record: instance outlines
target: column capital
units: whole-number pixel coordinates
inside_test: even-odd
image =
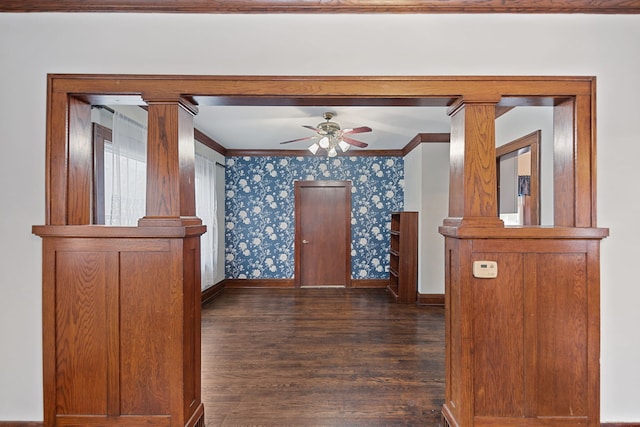
[[[193,115],[197,115],[199,111],[198,106],[182,95],[170,92],[165,93],[163,92],[146,92],[142,94],[142,99],[149,105],[156,105],[160,104],[169,105],[179,105],[183,107]]]
[[[451,106],[447,110],[447,114],[451,116],[455,115],[459,110],[465,106],[470,104],[479,105],[497,105],[501,101],[502,97],[496,94],[487,94],[483,95],[465,96],[457,98]]]

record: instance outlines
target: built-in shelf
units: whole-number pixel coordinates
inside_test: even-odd
[[[401,303],[412,303],[416,301],[417,295],[417,236],[418,212],[393,212],[391,216],[390,245],[390,250],[389,283],[387,288],[394,301]]]

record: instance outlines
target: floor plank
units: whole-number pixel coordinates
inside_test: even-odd
[[[368,426],[439,426],[441,407],[444,395],[444,309],[392,303],[383,289],[317,289],[228,289],[202,309],[202,395],[208,427],[229,426]]]

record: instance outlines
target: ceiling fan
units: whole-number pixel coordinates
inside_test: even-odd
[[[367,143],[351,138],[347,135],[360,133],[371,132],[371,128],[367,126],[363,126],[354,128],[342,129],[338,123],[330,121],[337,114],[330,112],[325,112],[322,117],[327,121],[319,123],[317,126],[302,125],[307,128],[316,132],[316,135],[281,142],[281,144],[286,144],[306,140],[314,140],[314,143],[308,148],[314,155],[321,148],[327,151],[329,157],[335,157],[338,152],[336,147],[339,147],[344,153],[352,146],[363,148],[368,147]]]

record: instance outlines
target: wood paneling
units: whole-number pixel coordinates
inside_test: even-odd
[[[44,238],[44,264],[46,268],[43,287],[44,347],[44,358],[45,426],[85,425],[184,425],[195,426],[202,414],[200,399],[200,333],[199,236],[203,231],[203,226],[187,231],[188,237],[158,238],[142,236],[154,234],[147,228],[130,228],[140,234],[138,239],[118,235],[121,228],[77,226],[96,230],[97,236],[70,237],[66,229],[72,226],[53,227],[42,226],[33,229]],[[56,236],[56,230],[64,231]]]
[[[522,308],[524,304],[524,281],[522,267],[523,263],[522,254],[508,254],[474,253],[472,260],[499,260],[499,277],[495,280],[488,280],[473,278],[470,288],[473,300],[473,330],[472,341],[473,349],[474,415],[479,416],[504,417],[524,417],[524,349],[522,345],[524,338],[524,314]]]
[[[446,350],[447,388],[444,412],[451,425],[478,426],[514,425],[519,426],[599,426],[599,241],[602,231],[593,229],[591,238],[502,239],[487,237],[491,233],[476,231],[482,239],[455,238],[447,234],[446,284],[447,288],[446,332],[449,337]],[[498,277],[489,279],[475,277],[471,274],[473,261],[497,261]]]
[[[399,77],[51,75],[48,84],[47,167],[47,225],[33,228],[43,239],[43,322],[45,425],[176,425],[202,426],[202,405],[192,399],[197,380],[199,360],[186,360],[197,343],[199,330],[197,312],[189,313],[190,304],[199,304],[199,273],[185,271],[195,268],[187,241],[205,231],[193,210],[190,184],[191,154],[182,163],[182,143],[193,131],[178,109],[195,112],[187,98],[203,106],[213,103],[268,105],[276,101],[286,105],[332,99],[351,105],[365,105],[381,100],[388,105],[451,105],[456,98],[452,134],[452,199],[449,220],[442,229],[446,250],[447,399],[443,409],[452,425],[571,425],[596,426],[599,410],[599,241],[609,231],[595,228],[595,79],[590,77]],[[108,228],[88,225],[91,196],[91,156],[84,155],[91,133],[83,115],[85,107],[117,95],[138,106],[149,100],[151,161],[149,218],[137,227]],[[556,192],[555,227],[504,228],[497,218],[494,131],[496,106],[538,105],[554,104],[557,160],[554,167],[561,189]],[[473,386],[475,377],[486,391],[508,389],[487,365],[475,362],[474,341],[484,344],[485,359],[490,351],[487,339],[475,328],[473,313],[482,313],[477,320],[483,325],[515,318],[515,308],[492,304],[487,310],[507,310],[486,316],[475,300],[470,261],[475,253],[495,254],[508,275],[536,278],[524,286],[523,324],[495,342],[504,346],[523,335],[523,349],[504,349],[503,362],[509,357],[524,366],[525,418],[496,417],[494,413],[517,413],[519,398],[489,403]],[[59,381],[68,381],[72,389],[83,380],[67,375],[70,364],[59,344],[72,341],[81,361],[94,358],[93,348],[81,348],[76,339],[54,332],[57,320],[74,332],[83,333],[65,312],[70,309],[83,316],[101,308],[106,319],[106,344],[85,336],[89,347],[106,346],[108,361],[107,384],[114,384],[116,377],[124,378],[119,391],[107,391],[106,411],[127,410],[143,412],[143,406],[170,414],[147,413],[128,417],[57,413],[58,391],[65,391],[60,401],[72,408],[93,407],[98,391],[90,389],[89,402],[79,402]],[[136,307],[149,340],[139,332],[114,325],[116,318],[134,322],[133,306],[126,302],[127,315],[120,317],[125,294],[107,279],[104,297],[96,294],[102,267],[121,286],[131,277],[149,289],[148,276],[157,279],[151,301],[157,302],[158,312],[145,304],[146,296]],[[538,315],[538,305],[550,298],[554,280],[566,289],[557,293],[574,316],[560,337],[551,326],[539,322],[540,316],[556,316],[562,301],[555,301]],[[73,292],[64,293],[64,302],[56,297],[58,279],[82,281],[95,296],[88,311]],[[516,302],[520,294],[507,295],[513,280],[477,294],[485,305],[494,295],[506,303]],[[553,402],[541,395],[547,386],[561,394],[568,385],[577,389]],[[538,352],[550,358],[564,354],[578,359],[578,367],[570,367],[562,360],[539,361]],[[134,385],[125,382],[141,379],[141,388],[149,386],[150,394],[166,401],[148,401]],[[80,252],[65,259],[64,269],[56,269],[56,258],[61,252]],[[120,368],[114,361],[122,352],[130,365]],[[517,369],[506,364],[504,378],[513,378]],[[559,255],[548,267],[540,254]],[[141,252],[139,259],[122,257],[122,252]],[[518,268],[511,254],[522,254],[524,263]],[[536,419],[539,410],[560,415]],[[148,329],[166,325],[166,336]],[[134,361],[132,348],[139,343],[142,350]],[[570,415],[574,408],[588,415],[566,416],[568,404]],[[476,405],[491,415],[475,415]],[[154,380],[164,378],[166,391]],[[94,320],[88,326],[99,329],[101,324]],[[170,251],[168,260],[156,251]],[[100,252],[110,253],[102,264]],[[141,372],[156,378],[143,380]],[[148,368],[140,361],[150,359]],[[526,355],[521,363],[518,351]],[[120,335],[123,330],[134,338]]]
[[[121,415],[168,414],[170,398],[170,367],[168,358],[154,355],[173,354],[177,350],[170,338],[180,331],[175,331],[175,320],[161,314],[171,312],[172,306],[171,287],[156,286],[168,277],[175,277],[176,273],[171,262],[171,253],[167,252],[130,252],[122,253],[119,274],[128,279],[120,283],[120,290],[122,297],[120,301],[120,376],[123,380],[120,390]]]
[[[107,414],[108,366],[107,360],[104,356],[111,350],[106,320],[110,313],[107,313],[106,291],[109,275],[114,272],[108,268],[109,254],[101,252],[79,251],[57,253],[55,264],[57,272],[55,294],[57,305],[54,331],[56,344],[55,349],[56,370],[55,374],[56,394],[56,404],[59,414]]]
[[[51,0],[5,0],[0,6],[0,12],[176,12],[199,13],[588,13],[611,14],[640,13],[640,6],[635,0],[609,0],[605,2],[594,0],[512,0],[508,3],[498,0],[488,0],[480,2],[472,0],[400,0],[387,1],[365,0],[352,0],[328,3],[317,0],[223,0],[206,1],[202,0],[167,0],[160,2],[152,2],[141,0],[109,0],[88,4],[80,0],[55,1]]]
[[[537,400],[536,413],[540,416],[560,416],[575,417],[592,415],[587,398],[588,379],[587,366],[589,346],[587,333],[588,317],[588,290],[586,253],[569,253],[567,254],[536,254],[536,279],[537,303],[535,314],[537,322],[536,351],[537,372],[536,379]]]

